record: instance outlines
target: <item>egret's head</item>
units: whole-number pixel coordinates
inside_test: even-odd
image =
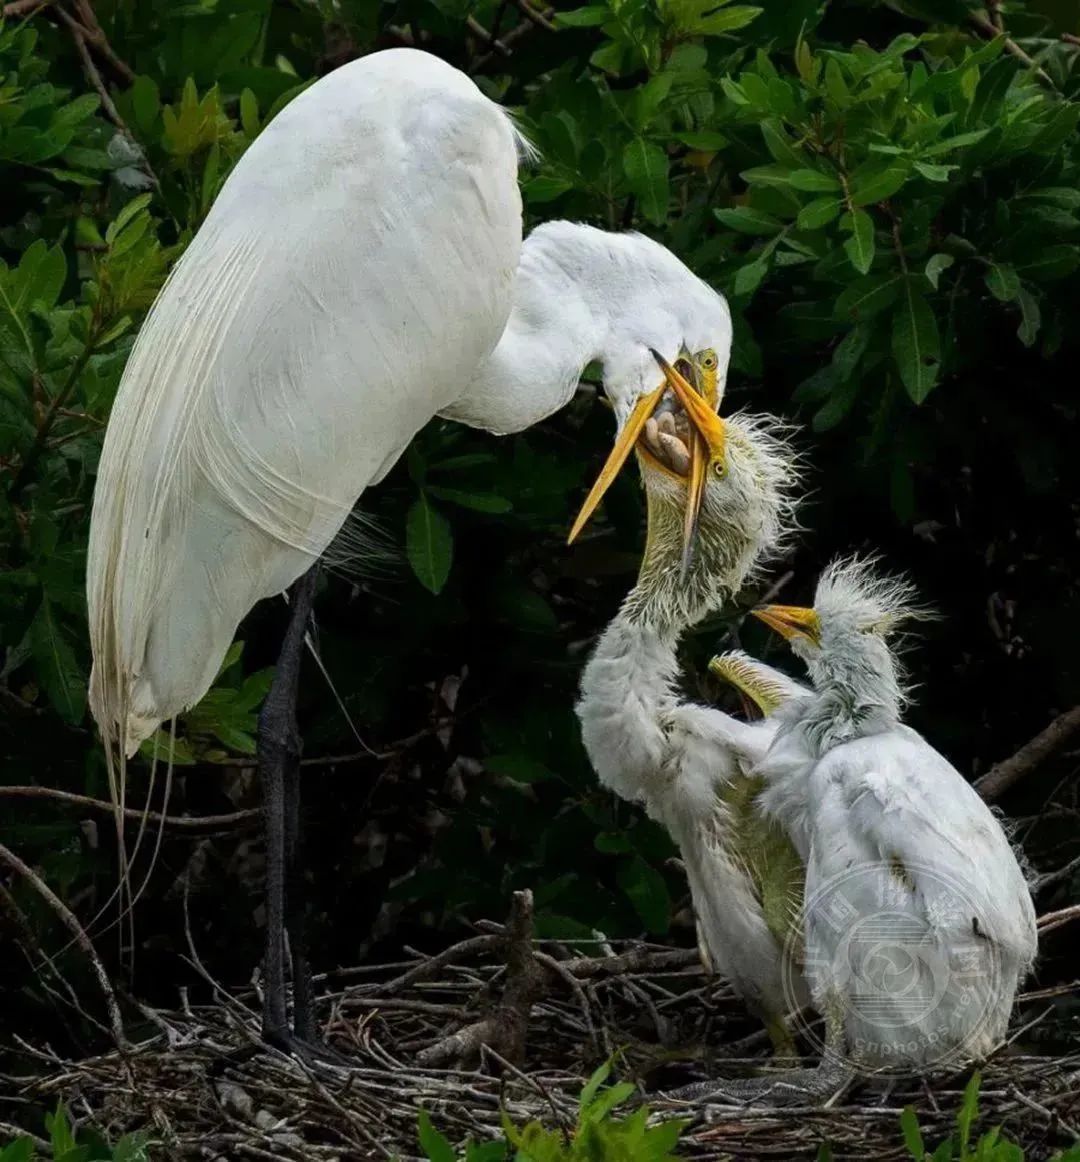
[[[692,555],[686,554],[688,500],[694,487],[692,442],[696,433],[688,413],[665,406],[648,418],[637,441],[637,456],[646,493],[648,533],[638,584],[628,599],[628,612],[662,626],[684,628],[734,595],[757,566],[779,549],[795,526],[794,508],[799,489],[799,461],[788,439],[789,429],[782,421],[767,415],[735,414],[725,422],[724,472],[706,472],[700,486]]]
[[[646,450],[651,421],[669,415],[679,423],[687,456],[672,455],[665,467],[685,481],[683,548],[688,565],[707,479],[721,479],[727,469],[725,426],[718,413],[726,384],[732,337],[731,315],[725,299],[697,277],[663,247],[637,235],[623,241],[633,247],[627,265],[626,302],[609,312],[610,329],[601,342],[604,391],[614,410],[618,427],[614,447],[580,512],[569,538],[572,542],[584,526],[633,449]]]
[[[892,642],[897,631],[906,621],[930,619],[933,613],[917,603],[917,592],[907,580],[878,573],[876,559],[854,557],[833,561],[824,571],[816,588],[813,608],[769,604],[754,610],[753,614],[787,639],[794,652],[806,662],[814,685],[818,690],[841,687],[852,692],[854,701],[900,706],[905,698],[903,674]]]

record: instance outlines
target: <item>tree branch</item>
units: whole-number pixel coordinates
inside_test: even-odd
[[[133,808],[125,808],[123,812],[124,817],[133,821],[158,823],[183,830],[201,830],[232,826],[258,820],[261,815],[261,808],[246,809],[225,814],[205,816],[175,816]],[[49,799],[74,807],[86,808],[114,815],[116,809],[112,803],[94,798],[52,788],[28,785],[0,786],[0,797],[33,798]]]
[[[128,1045],[115,993],[103,966],[85,931],[75,916],[36,873],[4,845],[0,842],[0,861],[26,880],[56,914],[89,960],[105,1001],[112,1036],[118,1048],[123,1049]]]
[[[1056,91],[1056,87],[1051,77],[1010,37],[1005,36],[1003,43],[1006,51],[1032,71],[1041,82]],[[985,39],[993,40],[1003,35],[1003,27],[996,26],[993,22],[980,12],[975,11],[968,14],[969,22]]]
[[[1021,778],[1025,776],[1058,750],[1080,731],[1080,705],[1060,715],[1012,756],[998,764],[974,783],[975,788],[986,801],[994,801]]]

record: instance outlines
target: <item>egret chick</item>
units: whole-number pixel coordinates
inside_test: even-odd
[[[759,800],[763,810],[784,829],[806,864],[805,973],[814,1002],[830,1024],[834,1049],[858,1067],[914,1070],[981,1059],[1003,1040],[1018,987],[1031,968],[1037,949],[1035,913],[1023,871],[998,819],[958,771],[901,717],[909,693],[890,637],[904,621],[923,616],[910,584],[877,574],[873,562],[854,558],[831,563],[818,582],[813,609],[768,605],[754,613],[783,636],[807,665],[815,696],[778,709],[776,738],[756,769],[765,785]]]
[[[767,751],[775,725],[769,719],[749,725],[682,700],[677,691],[677,646],[682,633],[737,592],[766,556],[775,551],[792,524],[792,497],[799,477],[795,457],[780,425],[769,418],[738,415],[724,421],[727,472],[709,477],[703,485],[693,554],[688,562],[684,550],[690,453],[684,442],[688,421],[671,399],[643,428],[637,446],[647,504],[647,538],[638,581],[603,634],[583,674],[578,712],[584,744],[601,782],[627,800],[642,802],[651,816],[666,826],[681,850],[698,919],[699,939],[710,960],[763,1017],[779,1050],[792,1049],[785,1027],[780,962],[783,939],[793,908],[796,915],[803,869],[780,827],[747,814],[753,791],[736,756]],[[756,691],[761,698],[789,696],[797,689],[793,683]],[[696,391],[701,369],[692,358],[685,366]]]

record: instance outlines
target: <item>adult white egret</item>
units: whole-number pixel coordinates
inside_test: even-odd
[[[285,591],[302,573],[276,678],[260,719],[259,760],[267,804],[268,888],[265,1034],[281,1044],[300,1046],[312,1036],[309,997],[298,987],[292,1030],[286,1016],[282,929],[290,928],[296,981],[304,976],[299,914],[285,889],[286,863],[295,863],[298,749],[295,692],[317,561],[366,487],[382,479],[419,428],[436,414],[505,434],[545,418],[570,398],[586,363],[598,360],[622,433],[587,512],[638,437],[666,384],[652,350],[670,361],[703,351],[716,398],[726,373],[731,331],[726,302],[662,247],[639,235],[613,236],[585,226],[552,222],[522,241],[521,206],[516,177],[519,141],[507,114],[458,70],[423,52],[396,48],[346,65],[302,93],[266,128],[238,163],[147,318],[128,362],[107,430],[94,499],[88,562],[92,708],[107,747],[114,798],[123,799],[125,758],[161,724],[197,702],[211,683],[240,621],[257,600]],[[694,399],[686,404],[700,435],[691,440],[685,542],[691,543],[701,479],[723,464],[722,432],[713,407]]]
[[[638,451],[647,499],[648,533],[639,580],[602,636],[583,673],[578,708],[584,744],[601,782],[626,799],[642,802],[651,816],[664,824],[679,847],[691,889],[701,943],[710,960],[765,1021],[777,1049],[792,1051],[783,1019],[786,1009],[781,959],[791,916],[798,913],[803,877],[799,859],[781,829],[752,811],[757,782],[747,774],[749,751],[763,757],[776,726],[771,718],[748,725],[682,699],[677,692],[677,644],[683,632],[736,592],[765,555],[777,547],[788,527],[797,466],[781,429],[767,417],[736,416],[726,420],[727,473],[705,483],[696,554],[685,573],[682,568],[685,483],[670,472],[690,460],[678,427],[686,422],[666,411],[646,425],[646,446]],[[795,682],[752,680],[753,661],[744,658],[727,676],[767,705],[798,692]],[[696,364],[690,360],[691,378],[698,376]]]
[[[815,696],[779,707],[773,716],[781,723],[769,750],[755,768],[765,785],[758,799],[763,812],[786,831],[806,865],[805,972],[816,1007],[827,1017],[837,1051],[859,1066],[915,1069],[980,1059],[1003,1040],[1018,986],[1030,970],[1037,952],[1035,913],[1023,871],[998,819],[958,771],[901,717],[907,696],[902,672],[888,638],[906,620],[922,615],[910,584],[877,574],[873,562],[854,558],[832,563],[819,579],[812,608],[769,605],[754,612],[784,636],[808,668]]]

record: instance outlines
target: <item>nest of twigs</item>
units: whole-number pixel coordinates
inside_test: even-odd
[[[151,1157],[218,1159],[406,1159],[420,1157],[416,1128],[421,1108],[450,1139],[485,1140],[500,1134],[503,1110],[518,1126],[531,1119],[571,1132],[583,1083],[599,1063],[613,1057],[617,1073],[638,1082],[657,1118],[690,1118],[679,1152],[690,1158],[813,1158],[827,1142],[835,1159],[883,1160],[907,1157],[898,1123],[904,1105],[916,1105],[928,1147],[949,1135],[968,1075],[901,1081],[865,1080],[829,1107],[741,1108],[704,1099],[689,1102],[667,1099],[664,1092],[687,1082],[763,1066],[768,1046],[762,1033],[732,1041],[731,1030],[746,1027],[745,1009],[722,982],[705,975],[695,952],[635,942],[597,942],[586,954],[557,942],[532,940],[530,894],[519,892],[507,925],[481,924],[479,933],[432,957],[342,971],[323,977],[322,1015],[327,1042],[354,1063],[350,1069],[303,1062],[268,1048],[259,1039],[259,996],[233,997],[215,984],[216,1004],[167,1011],[143,1009],[150,1035],[95,1058],[69,1062],[41,1049],[30,1050],[42,1068],[20,1082],[17,1101],[49,1107],[62,1099],[76,1118],[90,1122],[111,1138],[141,1130],[152,1139]],[[1080,1056],[1025,1056],[1012,1047],[984,1065],[980,1104],[983,1124],[1001,1126],[1036,1160],[1075,1140],[1080,1119]],[[1031,995],[1046,1010],[1045,993]]]

